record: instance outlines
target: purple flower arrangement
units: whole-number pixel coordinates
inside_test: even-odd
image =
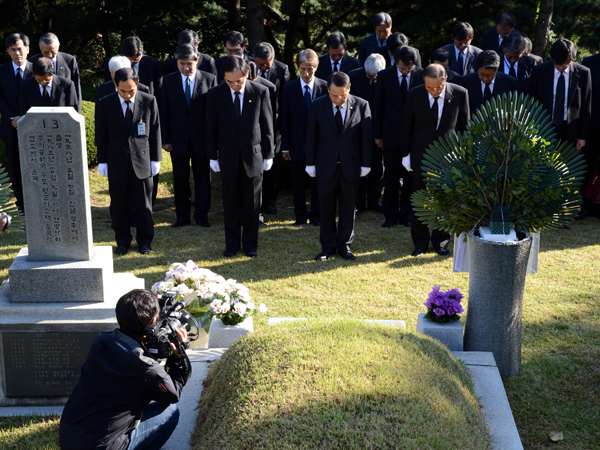
[[[458,289],[451,289],[445,292],[440,291],[440,286],[434,286],[432,290],[429,294],[427,301],[423,304],[428,308],[428,312],[424,317],[438,323],[445,323],[451,321],[455,321],[459,320],[458,314],[464,313],[464,309],[460,303],[464,296],[460,292]]]

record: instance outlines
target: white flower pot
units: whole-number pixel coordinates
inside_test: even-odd
[[[236,325],[224,325],[220,318],[213,317],[211,323],[208,342],[208,348],[227,348],[236,341],[247,334],[254,331],[253,322],[253,317],[249,317],[242,322]]]

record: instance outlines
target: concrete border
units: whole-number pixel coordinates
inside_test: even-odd
[[[393,326],[398,326],[406,329],[406,325],[405,321],[399,320],[377,320],[363,319],[361,321],[374,323]],[[276,317],[270,317],[268,320],[268,325],[273,325],[285,322],[296,321],[300,321],[309,320],[306,318],[292,318],[282,317],[284,318]]]

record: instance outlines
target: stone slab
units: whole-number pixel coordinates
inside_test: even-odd
[[[426,313],[419,313],[416,328],[416,332],[429,336],[441,342],[452,351],[463,351],[463,327],[460,321],[444,323],[444,324],[437,323],[425,318]]]
[[[95,246],[90,261],[32,261],[28,259],[28,247],[23,247],[9,268],[10,292],[10,300],[14,303],[35,303],[42,302],[46,303],[67,302],[99,302],[106,301],[109,297],[114,273],[112,247],[108,246]]]
[[[395,326],[399,326],[406,329],[406,325],[405,321],[397,320],[364,320],[362,321],[386,325]],[[268,325],[273,325],[286,322],[293,321],[298,321],[309,320],[306,318],[286,318],[270,317],[268,320]]]
[[[29,259],[33,261],[88,261],[93,255],[93,244],[87,154],[85,132],[85,118],[70,107],[33,107],[18,121],[19,150],[23,189],[27,240],[29,248]]]
[[[247,318],[245,321],[239,324],[231,326],[224,325],[220,319],[213,317],[211,323],[208,342],[208,348],[227,348],[236,341],[249,333],[254,331],[253,321],[252,317]]]
[[[484,417],[491,437],[491,446],[493,450],[522,450],[523,448],[518,431],[499,371],[496,365],[492,352],[463,352],[457,351],[452,353],[457,359],[464,361],[473,377],[475,394],[479,399]]]

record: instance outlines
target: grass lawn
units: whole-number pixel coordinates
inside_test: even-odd
[[[163,277],[170,263],[194,260],[197,264],[248,285],[255,303],[265,303],[269,309],[267,317],[339,317],[365,319],[395,319],[406,320],[408,330],[414,330],[418,312],[426,312],[423,303],[432,286],[440,284],[444,290],[455,286],[465,294],[468,312],[468,273],[452,273],[452,259],[440,257],[431,253],[419,258],[411,258],[412,245],[408,228],[397,226],[391,229],[382,229],[383,216],[369,212],[357,217],[353,250],[358,260],[349,263],[338,256],[326,262],[313,261],[320,249],[318,228],[308,225],[299,228],[291,226],[294,220],[288,172],[283,172],[284,189],[277,205],[279,214],[265,217],[268,225],[260,228],[258,258],[251,259],[241,256],[227,260],[221,256],[225,248],[219,175],[213,177],[213,207],[209,216],[211,228],[189,227],[170,229],[175,217],[173,204],[170,160],[167,155],[163,163],[158,202],[168,208],[155,214],[155,237],[152,255],[138,255],[135,244],[125,257],[115,257],[114,269],[118,272],[131,272],[145,279],[147,288]],[[542,232],[538,275],[527,275],[523,309],[523,375],[504,383],[522,440],[526,449],[544,449],[551,445],[560,449],[591,449],[600,441],[600,329],[600,257],[600,222],[596,217],[572,224],[570,229]],[[114,245],[114,235],[109,221],[107,181],[92,170],[90,177],[94,241],[96,245]],[[10,232],[0,235],[0,280],[8,278],[8,268],[19,250],[27,243],[23,232]],[[564,431],[564,441],[552,445],[548,436],[552,431]],[[0,435],[0,448],[44,449],[42,445],[3,447],[4,435]],[[0,420],[0,433],[14,426],[14,420]],[[265,328],[267,319],[259,315],[255,319],[255,329]],[[53,434],[47,434],[48,448],[52,448]]]

